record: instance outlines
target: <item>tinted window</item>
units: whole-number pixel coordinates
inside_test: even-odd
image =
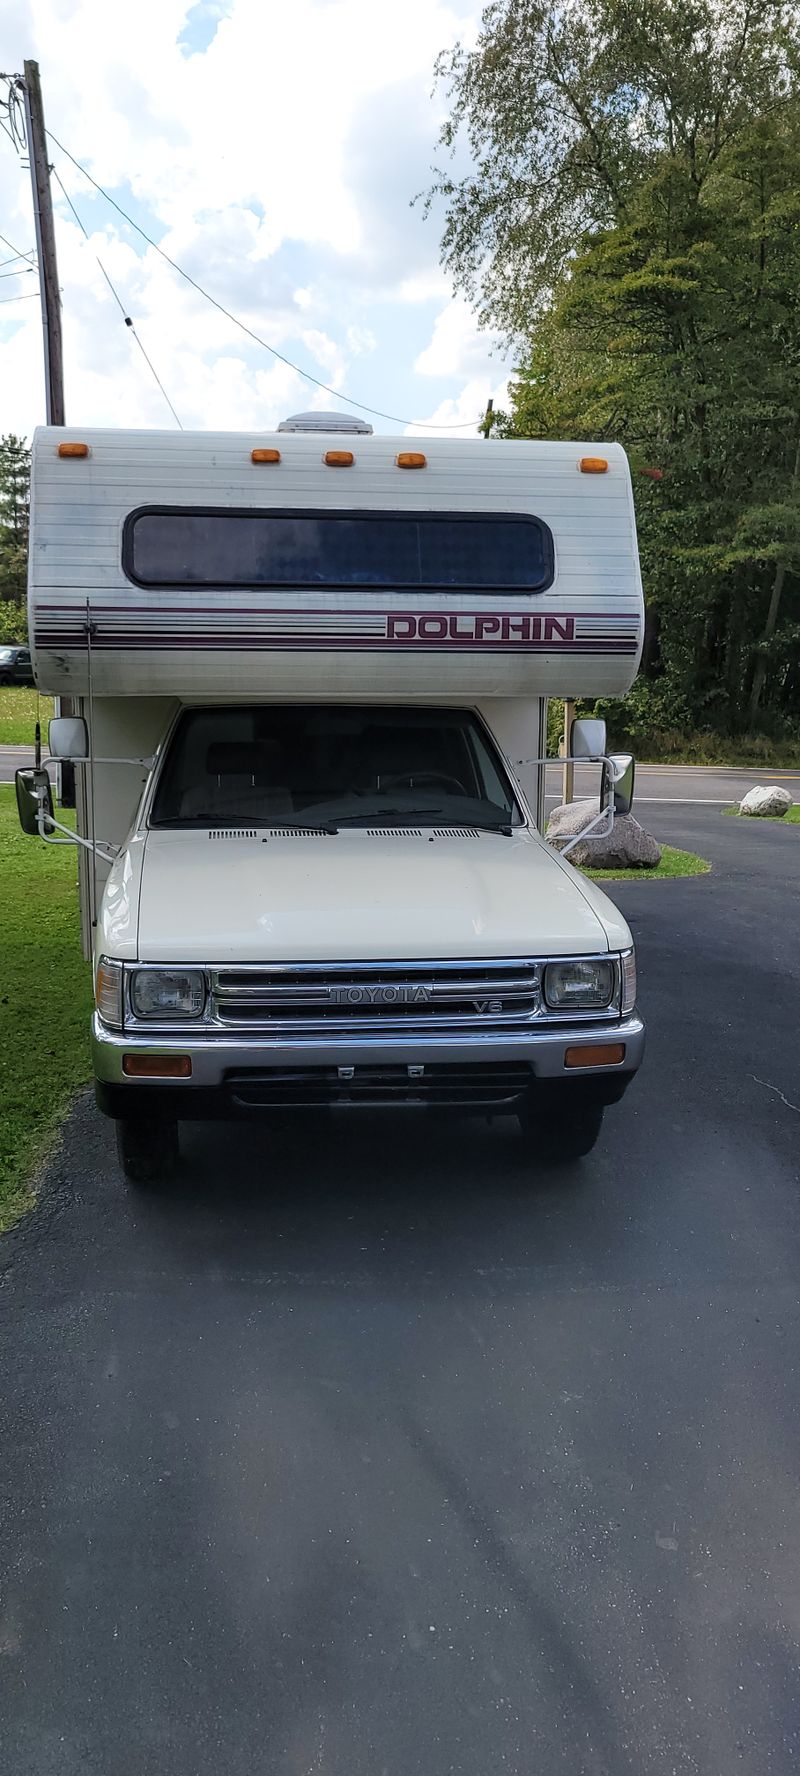
[[[185,712],[176,731],[157,788],[151,818],[152,825],[225,825],[232,821],[269,825],[388,822],[413,825],[510,823],[520,819],[505,773],[483,728],[470,711],[455,709],[306,705],[208,708]]]
[[[129,515],[122,544],[125,574],[140,584],[157,586],[296,587],[362,587],[538,592],[553,582],[552,533],[539,519],[525,515],[406,513],[247,511],[153,508]]]

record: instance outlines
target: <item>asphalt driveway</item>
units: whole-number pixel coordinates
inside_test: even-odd
[[[296,1125],[289,1132],[194,1130],[182,1181],[161,1197],[135,1196],[117,1180],[111,1133],[86,1100],[76,1109],[34,1215],[0,1247],[2,1536],[0,1540],[0,1713],[3,1768],[17,1776],[544,1776],[774,1775],[796,1769],[800,1732],[800,1244],[797,918],[800,832],[732,821],[700,805],[646,811],[658,835],[713,857],[713,877],[616,887],[636,934],[650,1043],[645,1068],[590,1159],[565,1177],[538,1171],[512,1123],[455,1127],[400,1120]]]

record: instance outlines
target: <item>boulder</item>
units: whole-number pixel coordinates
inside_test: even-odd
[[[631,814],[616,817],[610,835],[602,837],[592,835],[569,851],[569,861],[579,867],[604,868],[655,868],[661,860],[661,849],[657,842]],[[552,811],[545,836],[557,849],[561,849],[567,840],[582,832],[599,811],[599,799],[563,804]]]
[[[740,814],[758,817],[783,817],[792,805],[792,796],[780,786],[771,786],[757,786],[750,790],[738,805]]]

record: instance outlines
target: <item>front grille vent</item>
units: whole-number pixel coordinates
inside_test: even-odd
[[[272,1033],[341,1034],[497,1028],[522,1029],[540,1014],[540,967],[532,961],[480,962],[359,964],[221,968],[212,972],[211,994],[213,1019],[224,1026]]]
[[[256,829],[223,829],[213,828],[209,830],[209,839],[216,842],[249,839],[255,839],[259,836]]]
[[[394,826],[382,828],[370,828],[360,829],[370,837],[383,838],[396,837],[405,838],[411,836],[418,837],[423,836],[423,829],[404,826]],[[462,827],[449,826],[442,828],[424,828],[424,836],[442,839],[461,838],[474,838],[478,836],[477,829]]]

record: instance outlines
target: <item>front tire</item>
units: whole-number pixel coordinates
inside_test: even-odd
[[[523,1133],[534,1156],[550,1167],[573,1163],[587,1156],[596,1144],[601,1132],[604,1110],[603,1105],[595,1102],[577,1102],[571,1105],[566,1094],[563,1103],[557,1109],[549,1105],[537,1109],[535,1103],[521,1111],[519,1118]]]
[[[179,1150],[177,1123],[164,1121],[145,1123],[134,1120],[116,1120],[116,1137],[118,1160],[125,1178],[130,1183],[140,1186],[154,1186],[166,1181],[173,1176],[178,1164]]]

